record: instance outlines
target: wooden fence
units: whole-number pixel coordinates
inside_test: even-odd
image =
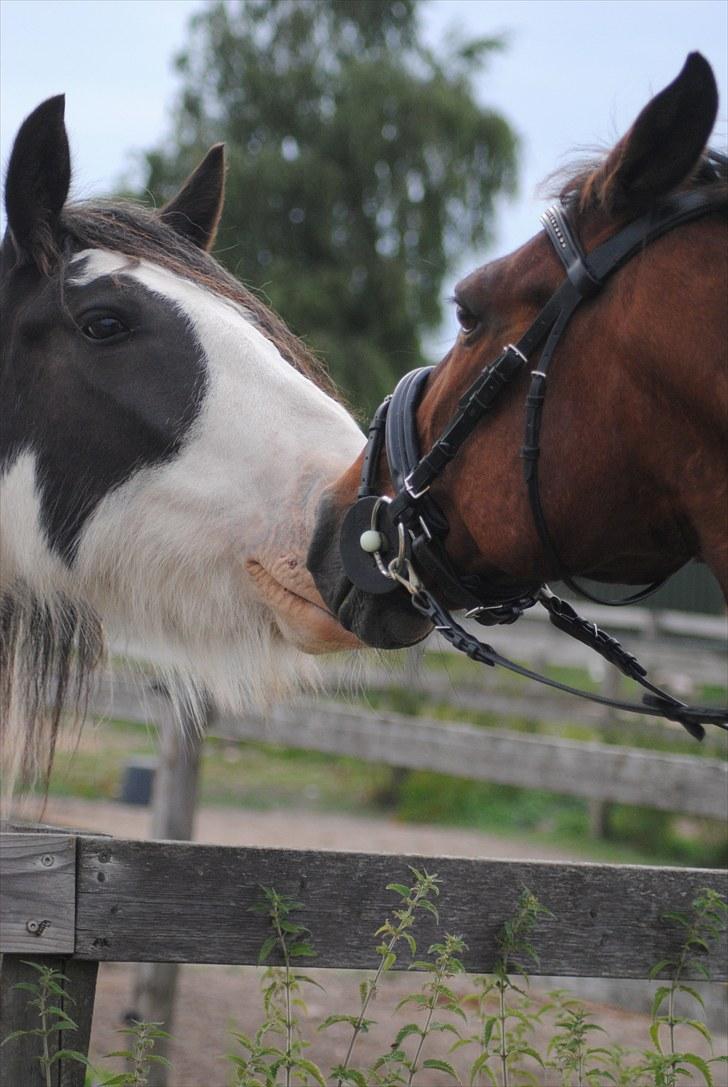
[[[318,952],[317,967],[371,969],[377,962],[373,932],[398,902],[387,883],[408,881],[410,864],[441,877],[440,930],[460,933],[469,947],[463,959],[469,972],[491,971],[498,955],[497,939],[505,921],[512,916],[522,889],[526,886],[554,916],[541,918],[532,940],[540,960],[534,975],[644,978],[655,963],[676,955],[684,932],[663,916],[666,910],[687,910],[699,889],[707,887],[728,895],[728,873],[709,870],[388,856],[366,854],[219,847],[177,842],[140,842],[30,828],[0,834],[0,950],[3,954],[0,1008],[4,1032],[37,1025],[26,993],[13,986],[36,978],[26,959],[57,965],[69,978],[69,1011],[80,1027],[71,1044],[77,1049],[88,1047],[98,962],[123,962],[255,964],[266,933],[266,919],[248,910],[259,899],[261,883],[297,897],[305,904],[299,918],[314,931]],[[0,1087],[43,1087],[37,1060],[37,1038],[9,1042],[0,1069]],[[53,1068],[53,1087],[83,1087],[83,1068],[62,1058]],[[728,945],[725,934],[704,961],[714,980],[728,980]],[[437,937],[432,917],[424,917],[419,936],[424,947]],[[51,1038],[51,1049],[69,1045],[70,1037]]]
[[[618,802],[718,820],[728,819],[728,763],[719,758],[672,754],[605,743],[568,740],[397,714],[352,709],[339,703],[317,701],[275,707],[267,717],[210,716],[208,729],[213,735],[237,741],[253,741],[358,758],[399,768],[424,769],[469,779],[544,790],[599,801]],[[177,724],[165,725],[171,715],[165,697],[158,692],[116,676],[112,692],[102,692],[92,708],[125,719],[158,724],[162,738],[160,773],[186,776],[156,790],[160,804],[164,793],[177,806],[189,795],[199,751],[179,743]],[[531,709],[535,719],[555,713],[547,698]],[[187,837],[173,833],[164,821],[152,830],[154,836]],[[658,725],[661,737],[673,727]],[[174,772],[168,767],[170,757],[174,763]],[[635,731],[643,726],[635,718]]]
[[[667,954],[677,934],[658,920],[664,904],[680,909],[700,885],[726,891],[725,873],[611,866],[535,864],[205,847],[168,841],[125,842],[84,835],[47,836],[2,837],[3,879],[3,1019],[23,1025],[23,1001],[10,986],[29,972],[20,960],[29,955],[55,956],[76,989],[75,1017],[88,1034],[98,961],[138,961],[134,1006],[145,1018],[171,1018],[177,962],[255,962],[263,936],[262,922],[245,911],[261,882],[303,898],[321,951],[317,966],[371,967],[372,932],[393,903],[385,884],[406,879],[408,862],[420,863],[444,878],[443,925],[463,933],[469,945],[467,968],[485,971],[494,960],[496,931],[512,910],[521,886],[528,886],[557,916],[544,924],[537,942],[543,975],[643,978],[652,964]],[[718,758],[675,755],[596,742],[588,743],[354,709],[322,702],[276,709],[267,719],[210,717],[209,727],[216,735],[359,757],[401,768],[423,768],[464,777],[542,789],[589,798],[591,805],[617,801],[723,820],[728,812],[728,766]],[[117,676],[99,691],[93,710],[99,714],[158,724],[161,740],[150,834],[157,839],[187,839],[192,835],[200,736],[183,741],[167,700],[156,687]],[[702,682],[724,682],[725,660],[721,650],[723,619],[651,613],[632,608],[622,620],[648,663],[666,663],[672,676],[690,675]],[[429,670],[417,676],[417,686],[437,698],[549,724],[580,715],[592,725],[611,727],[614,717],[582,703],[492,684],[490,669],[454,688],[447,676]],[[497,630],[492,638],[504,652],[539,662],[584,665],[594,660],[582,646],[558,638],[539,619],[528,620],[514,630]],[[368,687],[413,686],[414,669],[387,671],[376,665],[367,672]],[[27,1049],[19,1042],[12,1062],[0,1070],[0,1087],[16,1087],[13,1069],[27,1068]],[[633,718],[635,728],[664,740],[675,727]],[[74,1068],[61,1065],[57,1085],[76,1085]],[[711,965],[715,979],[727,976],[722,947]],[[335,667],[328,670],[328,684],[334,691],[343,679]],[[613,689],[614,669],[601,672],[605,690]]]

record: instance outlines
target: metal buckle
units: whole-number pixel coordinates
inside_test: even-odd
[[[512,351],[525,363],[529,362],[527,358],[519,348],[511,343],[506,344],[503,349],[504,352]]]
[[[415,492],[412,487],[411,482],[412,477],[416,469],[413,469],[404,480],[404,488],[413,500],[417,500],[427,493],[430,489],[430,484],[428,484],[419,491]]]
[[[390,578],[396,580],[412,597],[423,588],[423,586],[410,561],[404,555],[401,560],[399,556],[390,562],[388,569]],[[405,567],[405,574],[402,574],[400,567]]]

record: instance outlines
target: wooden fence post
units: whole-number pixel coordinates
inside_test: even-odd
[[[61,1049],[72,1049],[87,1055],[91,1028],[98,962],[80,962],[69,958],[75,949],[76,841],[74,835],[41,831],[31,827],[0,835],[0,949],[3,954],[0,969],[0,1041],[16,1031],[38,1030],[42,1025],[39,1010],[28,1005],[35,995],[19,985],[38,985],[40,974],[29,962],[59,971],[68,980],[60,982],[65,995],[49,994],[49,1004],[62,1009],[77,1025],[76,1031],[48,1031],[45,1046],[42,1037],[30,1035],[14,1038],[4,1046],[0,1055],[0,1087],[46,1087],[48,1080],[38,1056],[51,1057]],[[60,1059],[50,1065],[50,1081],[54,1087],[83,1087],[86,1067],[79,1061]],[[49,1022],[59,1021],[54,1014]]]
[[[158,721],[159,739],[159,759],[154,786],[150,835],[151,839],[174,840],[191,840],[193,836],[202,745],[212,712],[208,703],[201,722],[188,708],[181,711],[167,697],[165,708]],[[133,991],[133,1011],[127,1017],[162,1023],[165,1031],[171,1032],[179,967],[177,963],[140,963],[136,970]],[[149,1087],[167,1087],[167,1070],[164,1065],[154,1064],[150,1070]],[[160,1038],[155,1047],[155,1053],[168,1057],[168,1042]]]

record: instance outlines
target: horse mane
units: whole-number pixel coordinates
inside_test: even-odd
[[[244,307],[261,333],[272,342],[284,359],[294,368],[335,399],[341,399],[323,363],[315,355],[255,293],[245,287],[212,256],[175,232],[172,228],[161,220],[158,213],[139,204],[118,200],[86,201],[67,204],[62,214],[61,225],[66,237],[66,247],[97,248],[115,251],[131,258],[148,260]]]
[[[606,172],[604,168],[609,154],[605,153],[600,156],[579,159],[556,171],[547,178],[545,184],[547,195],[569,205],[578,219],[591,211],[601,211],[612,215],[615,209],[614,171]],[[728,156],[714,149],[707,149],[701,158],[692,175],[681,188],[685,191],[707,188],[713,188],[728,198]]]

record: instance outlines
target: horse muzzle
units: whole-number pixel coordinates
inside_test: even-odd
[[[431,631],[431,624],[413,609],[408,594],[395,582],[385,582],[388,591],[383,593],[374,587],[363,589],[354,584],[345,571],[342,550],[349,533],[342,534],[342,521],[346,529],[347,510],[341,511],[330,492],[320,500],[315,530],[308,552],[307,565],[316,586],[326,604],[342,626],[370,647],[385,649],[403,648],[421,641]],[[357,543],[361,533],[356,526]],[[371,556],[361,555],[371,563]],[[368,529],[363,524],[362,532]]]

